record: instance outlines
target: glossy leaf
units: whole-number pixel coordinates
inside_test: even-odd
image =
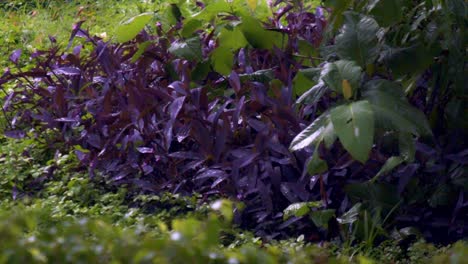
[[[330,113],[326,112],[319,117],[315,119],[312,123],[294,138],[289,148],[292,152],[306,147],[316,143],[324,131],[327,125],[331,122],[330,117]]]

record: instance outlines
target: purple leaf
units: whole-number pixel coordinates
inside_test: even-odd
[[[11,130],[9,131],[5,131],[4,134],[7,138],[8,137],[16,139],[21,139],[25,137],[26,133],[24,131],[18,130]]]
[[[145,154],[149,154],[154,153],[154,149],[149,147],[138,147],[137,150],[141,153]]]
[[[13,51],[9,58],[13,63],[17,64],[20,57],[22,53],[22,50],[21,49],[17,49]]]
[[[73,67],[62,67],[53,70],[53,73],[57,75],[64,75],[73,76],[80,75],[81,73],[80,69]]]

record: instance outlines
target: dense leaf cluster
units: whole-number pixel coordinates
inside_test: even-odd
[[[21,50],[14,51],[9,59],[17,66],[6,71],[0,79],[1,87],[11,87],[3,107],[10,125],[5,134],[11,137],[23,137],[26,132],[52,134],[48,148],[73,149],[82,164],[87,166],[91,177],[104,178],[107,185],[124,185],[134,192],[155,193],[167,190],[187,194],[219,195],[242,201],[247,207],[234,218],[239,224],[256,229],[261,236],[275,237],[297,231],[306,234],[309,240],[338,237],[342,239],[354,236],[369,242],[391,234],[384,227],[397,227],[396,235],[415,235],[406,228],[418,226],[426,237],[439,240],[465,236],[467,231],[463,223],[467,213],[466,146],[462,139],[466,136],[466,89],[464,85],[466,5],[463,1],[429,1],[419,4],[409,1],[363,1],[359,3],[337,0],[314,9],[300,1],[277,1],[270,6],[264,1],[213,1],[165,5],[164,12],[141,14],[120,25],[111,41],[91,35],[78,22],[74,27],[66,51],[51,37],[53,48],[31,54],[32,66],[22,67]]]

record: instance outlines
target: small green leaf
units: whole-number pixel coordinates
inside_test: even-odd
[[[283,219],[285,220],[291,217],[292,216],[301,217],[309,213],[312,207],[313,208],[318,208],[322,206],[322,202],[318,201],[315,201],[311,202],[305,202],[295,203],[290,205],[285,209],[283,211]]]
[[[326,162],[319,157],[317,151],[315,151],[311,159],[307,164],[307,171],[310,175],[314,175],[325,172],[328,170],[328,166]]]
[[[374,181],[382,175],[383,175],[391,171],[399,165],[404,162],[404,159],[402,157],[398,156],[393,156],[389,158],[388,158],[384,165],[382,167],[372,180],[373,181]]]
[[[362,204],[361,203],[357,203],[339,218],[337,218],[338,223],[343,224],[351,224],[358,220],[359,214],[361,207]]]
[[[326,210],[313,211],[310,215],[311,220],[312,220],[317,227],[322,227],[320,228],[328,229],[328,223],[334,216],[335,218],[335,210],[333,209],[324,209]]]
[[[346,150],[357,160],[363,163],[367,161],[371,149],[373,144],[374,132],[374,114],[368,101],[360,101],[345,105],[338,106],[331,110],[330,115],[334,130]]]
[[[136,37],[138,33],[142,30],[143,30],[146,25],[153,17],[153,13],[143,13],[128,20],[121,24],[117,27],[115,35],[118,42],[123,43],[131,40]]]
[[[151,45],[151,41],[146,41],[142,43],[139,43],[138,45],[138,49],[136,53],[132,56],[131,61],[133,63],[137,61],[145,51],[147,47],[149,47]]]
[[[321,73],[321,77],[328,87],[333,90],[339,93],[343,93],[343,81],[345,80],[348,82],[351,94],[358,88],[361,77],[362,68],[358,66],[355,62],[351,61],[343,60],[332,62],[333,63],[327,63]]]

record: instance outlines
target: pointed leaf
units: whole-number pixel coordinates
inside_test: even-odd
[[[233,64],[233,55],[232,51],[224,47],[220,46],[213,51],[210,58],[211,58],[211,62],[214,69],[219,73],[223,75],[227,75],[231,72]]]
[[[152,19],[153,15],[154,14],[147,12],[149,13],[144,13],[136,16],[126,21],[117,27],[115,35],[118,42],[122,43],[125,42],[129,41],[136,37],[137,34],[142,30],[143,30],[147,23]]]
[[[291,151],[295,151],[304,148],[313,144],[317,142],[323,132],[330,121],[330,113],[326,112],[319,117],[311,124],[294,138],[289,148]]]
[[[367,65],[373,63],[376,58],[377,58],[380,47],[378,43],[377,34],[380,28],[376,21],[373,18],[352,12],[344,12],[345,22],[341,30],[341,33],[335,38],[335,48],[336,52],[340,58],[356,61],[363,69]]]
[[[337,135],[344,147],[355,159],[363,163],[367,161],[371,149],[373,144],[374,132],[374,114],[368,101],[359,101],[346,105],[339,106],[331,110],[330,117]]]
[[[320,158],[316,150],[314,153],[314,154],[311,159],[307,164],[307,171],[310,175],[314,175],[325,172],[328,170],[328,166],[326,162]]]
[[[361,77],[362,68],[358,66],[355,62],[345,60],[341,60],[331,63],[327,63],[322,71],[321,77],[328,87],[333,90],[339,93],[343,93],[343,82],[345,79],[349,86],[351,95],[358,87]]]
[[[384,165],[382,167],[372,180],[373,181],[374,181],[380,177],[380,176],[390,172],[391,171],[399,165],[404,162],[404,159],[401,157],[397,156],[393,156],[389,158],[388,158]]]
[[[172,43],[168,51],[176,56],[189,60],[200,60],[202,59],[202,55],[201,42],[199,37],[198,36],[186,40],[184,41],[176,41]]]
[[[375,114],[377,125],[382,128],[390,130],[396,130],[402,132],[412,133],[416,135],[432,135],[432,132],[424,113],[415,108],[408,103],[401,87],[396,83],[386,80],[375,80],[368,82],[364,87],[362,97],[370,102]]]
[[[313,211],[310,215],[311,220],[313,221],[316,226],[321,228],[328,229],[328,224],[331,218],[335,217],[335,209],[324,209],[326,210]]]

